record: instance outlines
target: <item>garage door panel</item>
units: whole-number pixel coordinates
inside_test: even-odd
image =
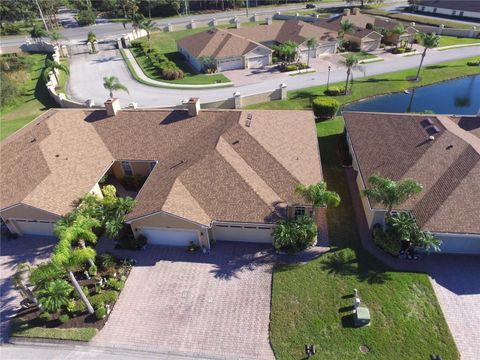
[[[233,59],[228,59],[218,60],[217,65],[218,72],[219,71],[225,71],[230,70],[241,69],[244,67],[242,58],[231,58]]]
[[[183,247],[188,246],[191,241],[197,244],[199,243],[197,231],[191,230],[174,229],[160,228],[142,228],[141,232],[147,239],[147,243],[151,245],[155,245],[178,246]]]
[[[332,54],[334,54],[336,49],[335,45],[326,45],[328,46],[323,46],[317,47],[317,56]]]
[[[16,226],[21,233],[25,235],[32,235],[51,236],[55,236],[53,230],[55,223],[53,222],[40,221],[18,220],[14,220]]]
[[[271,244],[273,241],[272,235],[273,229],[266,227],[257,226],[241,225],[213,225],[213,234],[215,239],[219,241],[249,242],[258,243],[267,243]]]
[[[369,42],[364,42],[363,41],[361,50],[364,51],[371,51],[375,50],[380,46],[379,41],[367,41]]]
[[[248,67],[251,68],[257,68],[265,66],[269,64],[269,57],[267,56],[260,56],[262,57],[258,57],[250,58],[248,60]]]

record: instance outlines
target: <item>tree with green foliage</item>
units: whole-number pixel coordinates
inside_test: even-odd
[[[390,33],[396,35],[397,39],[397,41],[395,45],[396,46],[398,47],[399,43],[399,41],[398,41],[401,35],[405,33],[405,27],[402,23],[398,23],[391,31]]]
[[[158,25],[154,22],[151,20],[144,20],[144,21],[140,23],[140,29],[142,29],[146,31],[147,35],[148,47],[149,51],[151,51],[151,34],[154,30],[159,29]]]
[[[26,261],[17,265],[15,273],[13,276],[13,283],[15,287],[19,290],[23,297],[24,297],[33,303],[37,303],[37,299],[29,288],[25,283],[25,275],[31,271],[31,266]]]
[[[424,51],[422,53],[421,61],[415,78],[415,82],[419,80],[420,73],[423,63],[425,57],[428,49],[434,48],[438,46],[440,41],[440,36],[434,33],[429,34],[425,33],[419,33],[418,36],[419,36],[420,44],[424,47]]]
[[[93,31],[89,31],[87,35],[87,43],[91,43],[92,45],[96,40],[97,42],[97,38],[96,35]]]
[[[48,81],[48,77],[50,72],[52,72],[53,73],[58,85],[60,84],[59,79],[56,72],[58,70],[64,72],[64,73],[69,74],[69,70],[67,66],[65,65],[49,59],[46,59],[46,65],[44,71],[44,77],[45,81]]]
[[[347,95],[348,91],[348,85],[350,78],[351,75],[352,77],[352,86],[351,90],[353,90],[353,69],[357,67],[359,60],[357,56],[353,54],[347,54],[343,62],[344,65],[347,69],[346,85],[345,86],[344,94]]]
[[[50,30],[52,31],[48,32],[48,38],[52,41],[54,45],[58,47],[59,45],[59,40],[64,38],[59,31],[55,30]]]
[[[113,91],[119,91],[121,90],[126,92],[129,93],[128,89],[122,84],[120,83],[119,79],[115,76],[110,76],[108,77],[104,77],[103,80],[103,85],[105,89],[109,90],[109,93],[110,99],[113,99]]]
[[[295,192],[302,197],[307,203],[312,205],[314,211],[315,213],[315,209],[326,206],[335,207],[339,206],[341,201],[340,197],[337,192],[327,190],[327,186],[326,182],[322,181],[321,182],[307,186],[302,184],[298,184],[295,189]]]
[[[37,24],[35,24],[30,32],[30,35],[33,40],[37,43],[41,42],[43,38],[48,36],[48,34],[46,30],[44,28]]]
[[[305,216],[301,216],[296,219],[291,221],[280,221],[275,227],[273,235],[274,239],[274,245],[276,250],[283,251],[292,254],[296,253],[305,249],[309,246],[313,245],[317,235],[317,227],[315,222],[311,217]]]
[[[66,281],[62,279],[58,279],[47,283],[44,287],[37,290],[36,293],[38,301],[42,309],[51,314],[59,313],[62,307],[67,305],[71,298],[71,294],[73,291],[73,287]]]
[[[317,39],[315,38],[309,38],[308,40],[307,38],[306,44],[308,49],[307,66],[308,67],[309,67],[310,55],[311,50],[315,49],[317,47],[318,43]]]
[[[112,239],[117,239],[122,229],[126,214],[132,211],[136,201],[132,197],[121,198],[117,197],[114,186],[108,185],[101,188],[104,195],[103,203],[104,205],[104,217],[105,231],[107,236]]]
[[[415,180],[411,179],[407,179],[397,182],[377,174],[373,174],[368,179],[370,187],[364,190],[362,194],[383,205],[388,209],[385,215],[385,219],[391,218],[393,207],[400,205],[414,195],[422,191],[422,185]]]
[[[354,32],[354,25],[351,21],[347,20],[344,20],[340,22],[340,28],[338,33],[340,38],[343,40],[345,35],[345,34]]]

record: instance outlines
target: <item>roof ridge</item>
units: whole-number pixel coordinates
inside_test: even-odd
[[[480,155],[480,139],[474,135],[463,129],[456,123],[447,116],[445,115],[438,115],[437,118],[440,122],[446,129],[448,131],[454,135],[458,137],[467,143]]]

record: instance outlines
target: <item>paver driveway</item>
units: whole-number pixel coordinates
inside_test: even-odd
[[[269,324],[272,274],[272,254],[267,248],[252,244],[228,243],[219,242],[209,254],[188,254],[184,248],[150,247],[145,251],[133,253],[138,263],[132,270],[125,287],[106,325],[93,340],[94,344],[107,346],[124,347],[157,351],[181,353],[215,358],[270,359],[274,357],[269,342]]]
[[[8,320],[15,314],[15,310],[19,307],[21,299],[19,292],[13,289],[11,277],[15,272],[15,268],[19,263],[28,261],[32,265],[48,258],[58,239],[52,237],[34,236],[29,236],[25,235],[16,239],[8,239],[2,236],[1,243],[0,270],[1,322],[1,339],[6,340],[8,336]]]
[[[435,260],[430,262],[428,271],[432,280],[432,284],[440,304],[443,312],[461,355],[461,360],[480,360],[480,256],[469,256],[435,255]]]

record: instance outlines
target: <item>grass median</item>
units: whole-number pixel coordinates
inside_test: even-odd
[[[81,341],[88,342],[96,335],[97,329],[92,327],[64,329],[58,328],[53,328],[31,327],[26,323],[13,319],[11,326],[11,336],[16,337],[39,338],[47,339],[66,340]]]
[[[362,78],[357,78],[354,83],[353,92],[345,96],[337,96],[334,98],[343,104],[374,96],[403,91],[403,90],[432,84],[465,76],[474,75],[478,74],[478,67],[468,66],[467,63],[470,60],[475,60],[479,57],[475,57],[465,59],[437,64],[423,67],[420,81],[414,82],[406,80],[407,78],[415,75],[418,69],[414,68],[402,71]],[[319,96],[324,98],[324,92],[326,89],[326,85],[312,87],[288,92],[288,99],[268,102],[252,105],[247,108],[256,109],[275,109],[279,110],[298,109],[311,109],[311,99]],[[330,84],[330,86],[344,87],[344,82]]]

